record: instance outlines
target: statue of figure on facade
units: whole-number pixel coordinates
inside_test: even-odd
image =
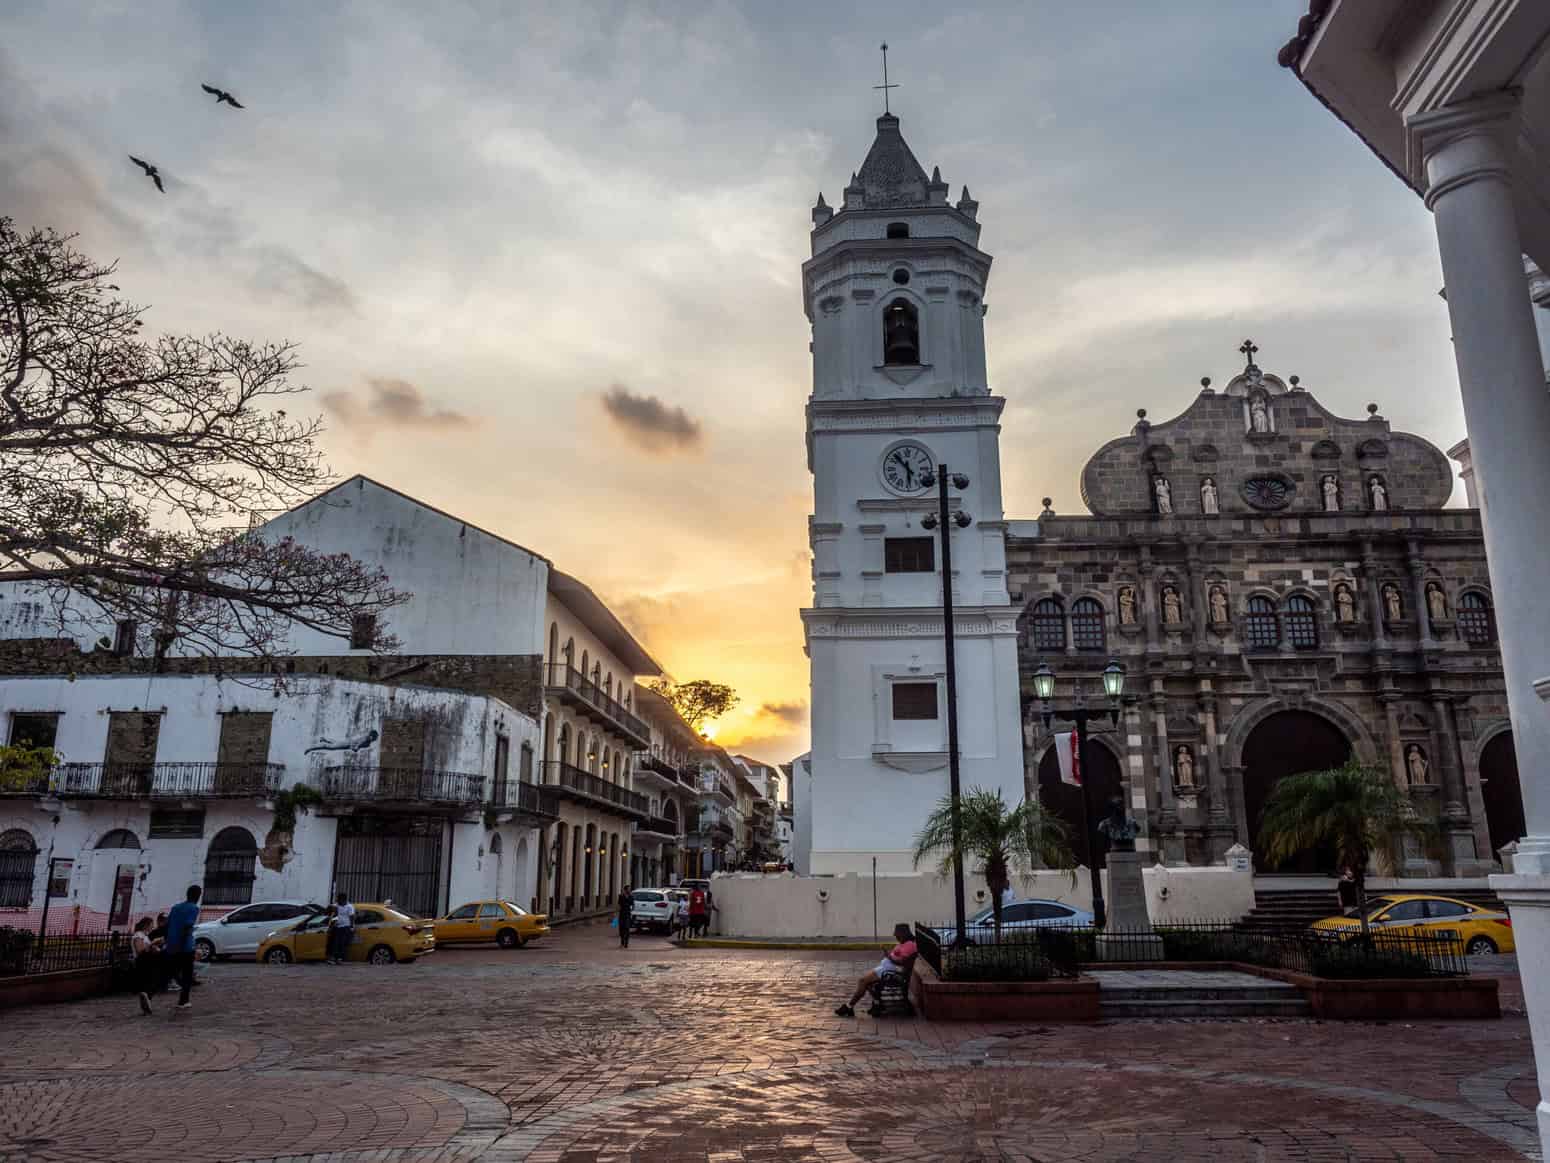
[[[1110,850],[1118,852],[1134,851],[1134,841],[1139,829],[1137,823],[1126,816],[1120,796],[1113,796],[1109,802],[1108,813],[1097,826],[1097,831],[1107,839]]]
[[[1374,475],[1369,478],[1368,486],[1371,502],[1372,511],[1386,511],[1388,507],[1388,494],[1385,484],[1379,476]]]
[[[1194,761],[1190,748],[1186,745],[1181,745],[1176,748],[1174,756],[1174,764],[1175,784],[1180,787],[1195,787],[1194,768]]]
[[[1173,511],[1171,496],[1171,486],[1165,477],[1157,476],[1154,480],[1154,493],[1157,511],[1161,515],[1171,515]]]
[[[1403,616],[1403,606],[1398,587],[1391,583],[1383,585],[1382,592],[1386,618],[1392,621],[1400,620]]]
[[[1430,620],[1434,622],[1446,619],[1447,615],[1446,599],[1441,586],[1436,582],[1429,582],[1426,586],[1426,598]]]
[[[1321,481],[1321,490],[1323,502],[1323,510],[1327,512],[1338,512],[1340,508],[1339,483],[1337,476],[1333,474],[1325,474]]]
[[[1179,625],[1182,621],[1182,601],[1177,588],[1171,585],[1163,587],[1162,596],[1164,623],[1170,625]]]
[[[1118,596],[1119,619],[1122,625],[1133,625],[1136,621],[1136,596],[1134,587],[1127,585],[1119,587]]]
[[[1268,404],[1263,396],[1257,394],[1250,402],[1250,430],[1257,433],[1268,433],[1270,429],[1270,420]]]
[[[1209,601],[1211,618],[1214,623],[1222,624],[1229,621],[1229,606],[1224,588],[1219,585],[1210,586]]]
[[[1409,779],[1411,785],[1426,785],[1429,781],[1429,762],[1422,748],[1416,744],[1409,744],[1406,761]]]
[[[1219,513],[1217,487],[1212,477],[1205,477],[1200,485],[1202,513],[1210,515],[1214,515]]]
[[[1349,585],[1342,582],[1335,586],[1335,602],[1337,614],[1337,620],[1342,623],[1354,623],[1356,619],[1355,604],[1354,596]]]

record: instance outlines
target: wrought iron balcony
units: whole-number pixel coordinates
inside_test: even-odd
[[[649,772],[654,773],[670,781],[679,781],[679,770],[658,756],[650,752],[642,752],[636,756],[636,772]]]
[[[319,779],[319,790],[326,799],[350,801],[435,803],[474,806],[482,804],[485,796],[486,777],[482,775],[417,767],[376,767],[351,765],[324,768]]]
[[[711,769],[706,769],[699,774],[696,785],[698,790],[705,794],[720,795],[726,799],[729,804],[735,804],[737,800],[736,791],[731,782],[719,772]]]
[[[630,740],[639,751],[649,748],[651,740],[649,726],[582,673],[566,663],[549,664],[546,687],[550,694],[576,707],[582,712]]]
[[[678,821],[664,817],[652,815],[637,824],[636,834],[646,833],[669,839],[676,839],[681,835]]]
[[[543,765],[546,785],[555,787],[560,795],[577,801],[605,807],[619,813],[639,820],[649,818],[649,802],[646,796],[615,784],[567,763],[547,760]]]
[[[548,822],[558,817],[558,804],[555,789],[517,780],[506,780],[492,785],[490,803],[493,808],[513,808],[518,814]]]
[[[197,762],[146,763],[144,762],[61,763],[45,777],[33,778],[23,789],[9,788],[2,794],[117,799],[189,799],[265,797],[281,790],[285,769],[284,764]]]

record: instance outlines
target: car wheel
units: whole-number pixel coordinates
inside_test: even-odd
[[[516,948],[524,948],[530,939],[522,936],[519,933],[516,938]]]
[[[1484,936],[1476,936],[1468,941],[1465,951],[1467,955],[1478,956],[1498,953],[1498,948],[1494,941]]]
[[[210,962],[215,958],[216,952],[213,943],[207,939],[201,938],[195,941],[194,954],[195,960],[199,962]]]
[[[265,954],[264,961],[269,964],[290,964],[293,959],[289,950],[283,947],[276,947],[271,949]]]
[[[393,964],[397,959],[393,949],[385,944],[374,947],[370,952],[367,958],[368,963],[375,965],[382,965]]]
[[[519,946],[518,935],[514,930],[508,928],[503,928],[497,934],[497,944],[502,948],[514,948]]]

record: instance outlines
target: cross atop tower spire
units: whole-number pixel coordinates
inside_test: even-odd
[[[1250,339],[1246,339],[1238,349],[1239,352],[1245,356],[1246,363],[1246,367],[1254,367],[1254,356],[1260,348]]]
[[[900,86],[896,84],[890,84],[888,80],[887,54],[888,50],[887,43],[883,42],[880,46],[882,57],[883,81],[881,85],[873,86],[874,90],[880,89],[884,92],[885,104],[885,114],[891,113],[889,106],[889,90]]]

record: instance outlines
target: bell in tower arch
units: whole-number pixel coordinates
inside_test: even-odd
[[[892,366],[909,366],[918,365],[920,361],[918,314],[913,304],[902,298],[890,303],[884,314],[884,364]]]

